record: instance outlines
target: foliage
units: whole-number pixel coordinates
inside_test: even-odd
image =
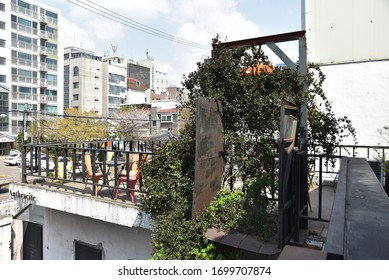
[[[238,224],[243,218],[245,216],[245,212],[242,206],[242,201],[243,193],[238,190],[234,191],[228,190],[221,190],[211,202],[209,207],[205,211],[203,214],[205,219],[208,221],[209,225],[223,231],[228,231],[237,228]]]
[[[243,208],[246,215],[239,223],[239,228],[247,233],[256,235],[259,239],[268,240],[274,240],[277,234],[277,213],[274,201],[269,199],[267,193],[269,184],[271,184],[271,178],[269,174],[263,174],[265,175],[250,178],[244,182],[244,192]]]
[[[17,136],[17,150],[22,151],[23,135],[22,131],[21,133],[20,131]]]
[[[183,137],[173,142],[160,147],[151,160],[146,162],[141,166],[142,177],[145,182],[144,187],[147,194],[143,199],[142,204],[142,209],[150,214],[153,219],[177,209],[184,214],[184,218],[190,218],[191,213],[192,197],[194,178],[194,156],[195,144],[193,135],[194,131],[192,127],[187,126]]]
[[[376,160],[380,161],[383,165],[383,166],[385,173],[389,173],[389,165],[388,154],[381,150],[382,149],[377,148],[375,150],[378,156],[377,156]],[[385,143],[389,144],[389,126],[384,126],[383,128],[378,130],[378,131],[382,138]]]
[[[221,246],[217,246],[206,239],[205,232],[208,228],[215,227],[222,230],[228,231],[236,227],[238,221],[243,218],[243,210],[241,206],[241,196],[240,192],[224,191],[217,195],[209,208],[197,214],[196,218],[192,220],[181,208],[170,202],[171,206],[170,211],[158,215],[154,215],[152,236],[154,253],[152,259],[166,260],[169,259],[190,259],[203,260],[231,258],[236,258],[236,253]]]
[[[31,132],[34,133],[34,138],[40,138],[44,137],[44,141],[61,142],[66,142],[89,141],[99,139],[103,139],[107,137],[107,127],[108,125],[106,121],[102,121],[94,111],[87,112],[72,108],[65,109],[65,115],[62,119],[54,116],[44,116],[36,119],[35,129]]]
[[[144,109],[140,108],[132,107],[125,109],[127,110],[116,112],[111,120],[113,128],[116,133],[118,137],[127,139],[139,134],[139,128],[149,128],[149,112]]]

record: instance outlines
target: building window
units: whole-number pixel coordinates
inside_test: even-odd
[[[0,39],[0,47],[5,48],[6,41],[2,39]]]
[[[75,101],[79,100],[79,95],[77,94],[73,94],[73,100]]]
[[[79,82],[74,82],[73,85],[74,90],[75,89],[79,88]]]
[[[155,127],[157,126],[157,121],[153,120],[155,121],[152,121],[152,126]]]
[[[82,242],[76,241],[75,242],[75,260],[102,260],[102,249],[99,247],[87,244]]]
[[[136,81],[136,86],[139,87],[140,86],[140,82],[138,81]]]
[[[5,4],[4,3],[0,3],[0,11],[5,11]]]
[[[98,102],[100,100],[97,98],[95,98],[94,101]]]
[[[4,57],[0,57],[0,65],[6,65],[6,58]]]
[[[79,69],[76,65],[73,69],[73,76],[79,76]]]
[[[1,30],[5,30],[5,22],[1,21],[0,22],[0,28]]]
[[[6,83],[6,75],[1,75],[0,73],[0,82],[2,83]]]
[[[161,122],[170,123],[173,121],[172,115],[161,115]]]

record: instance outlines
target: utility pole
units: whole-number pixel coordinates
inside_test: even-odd
[[[22,148],[22,160],[21,175],[21,179],[22,183],[27,183],[26,168],[26,158],[27,150],[26,146],[27,138],[27,130],[28,112],[29,114],[28,107],[29,103],[25,103],[23,114],[23,129]],[[32,137],[31,139],[31,145],[32,143]],[[32,152],[31,155],[32,157]]]

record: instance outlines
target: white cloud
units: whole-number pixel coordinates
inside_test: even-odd
[[[93,0],[93,2],[137,22],[187,40],[207,45],[211,48],[211,40],[218,34],[229,41],[261,36],[258,24],[250,20],[244,15],[237,12],[237,0],[161,0],[157,1],[153,0],[132,1],[122,0]],[[150,49],[152,55],[157,54],[155,59],[160,62],[158,70],[169,73],[171,83],[179,84],[183,75],[195,70],[196,64],[204,53],[210,53],[210,50],[199,49],[175,43],[169,43],[161,39],[135,31],[131,28],[98,15],[65,1],[41,0],[57,8],[63,6],[65,46],[75,45],[95,52],[101,55],[104,51],[111,50],[111,43],[119,46],[117,53],[134,60],[140,59],[135,54],[144,54],[145,48]],[[90,1],[82,0],[89,5],[93,5]],[[119,14],[114,17],[120,19]]]

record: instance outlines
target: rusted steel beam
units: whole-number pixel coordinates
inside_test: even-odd
[[[224,47],[229,48],[244,46],[257,45],[262,45],[267,43],[268,42],[272,42],[277,43],[290,41],[297,40],[304,36],[305,36],[306,31],[297,31],[295,32],[285,33],[273,35],[254,38],[241,40],[234,41],[221,43],[220,45]]]

